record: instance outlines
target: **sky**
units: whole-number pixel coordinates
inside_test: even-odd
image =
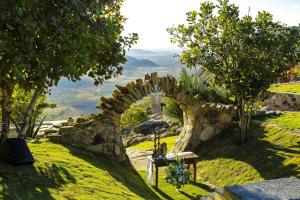
[[[179,49],[176,45],[170,43],[170,37],[166,29],[167,28],[185,22],[186,12],[199,9],[200,5],[204,0],[125,0],[121,12],[127,19],[125,26],[125,34],[128,33],[134,32],[139,34],[139,40],[137,44],[132,47],[134,48],[152,50],[166,50]],[[230,3],[234,3],[240,7],[240,15],[243,16],[247,14],[250,5],[250,14],[255,17],[258,11],[265,10],[273,14],[275,20],[286,24],[290,26],[295,25],[299,25],[300,21],[300,0],[230,0]]]

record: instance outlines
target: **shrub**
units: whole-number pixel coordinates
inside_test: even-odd
[[[165,117],[174,122],[178,122],[182,124],[183,124],[183,113],[180,107],[177,103],[172,100],[168,98],[164,98],[163,101],[163,102],[165,105],[163,108],[162,112]]]
[[[131,105],[131,107],[122,114],[120,124],[121,129],[128,128],[132,129],[135,126],[149,119],[149,116],[146,108],[151,104],[151,100],[150,98],[146,98],[141,101]]]
[[[26,91],[18,86],[14,89],[13,96],[13,103],[11,107],[11,119],[16,128],[18,133],[19,133],[23,124],[23,120],[26,113],[27,108],[30,102],[34,92],[33,90],[29,91]],[[53,108],[57,106],[54,104],[47,103],[47,99],[46,94],[41,94],[38,99],[36,104],[29,117],[29,126],[27,131],[25,137],[28,137],[35,138],[42,124],[46,117],[45,110],[45,109],[49,108]]]
[[[180,81],[182,86],[187,90],[191,91],[195,94],[199,94],[205,101],[215,103],[229,103],[229,99],[224,88],[222,88],[211,83],[210,79],[204,72],[199,70],[194,72],[194,74],[190,75],[188,74],[186,69],[182,67],[182,70],[180,74]]]

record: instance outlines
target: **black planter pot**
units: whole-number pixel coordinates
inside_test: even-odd
[[[33,164],[35,161],[27,145],[25,140],[21,138],[9,138],[4,141],[4,142],[0,147],[0,160],[5,163],[13,164],[14,165],[18,165]]]

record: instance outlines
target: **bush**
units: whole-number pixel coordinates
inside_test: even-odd
[[[149,114],[148,116],[147,107],[151,104],[151,100],[150,98],[146,98],[142,100],[143,101],[131,105],[131,107],[122,114],[120,124],[121,129],[127,128],[131,129],[137,125],[149,119]]]
[[[194,74],[190,75],[188,74],[186,69],[182,67],[182,70],[180,74],[180,81],[182,86],[187,90],[191,91],[195,94],[199,94],[205,101],[213,103],[229,103],[229,99],[224,88],[219,87],[215,85],[210,82],[210,78],[202,71],[197,70]]]
[[[178,122],[182,124],[183,124],[183,113],[180,107],[177,103],[172,100],[168,98],[164,98],[163,101],[163,102],[165,105],[163,108],[162,112],[165,117],[174,122]]]

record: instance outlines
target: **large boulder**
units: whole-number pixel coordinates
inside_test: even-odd
[[[153,134],[155,130],[156,131],[160,133],[165,132],[170,125],[168,122],[159,120],[148,120],[138,125],[134,128],[132,132],[136,133],[134,134],[139,134],[146,135]]]

